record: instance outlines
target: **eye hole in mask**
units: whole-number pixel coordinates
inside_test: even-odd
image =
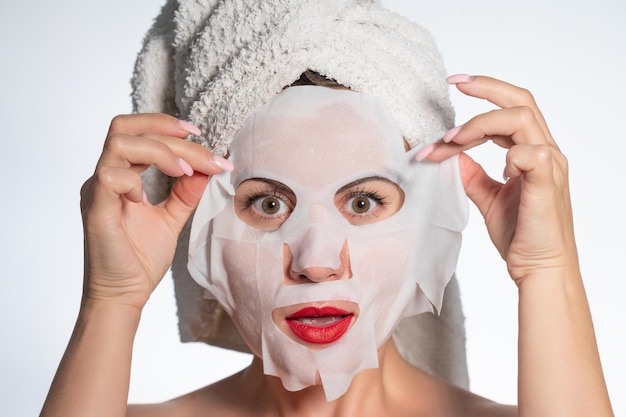
[[[262,231],[272,231],[278,229],[284,222],[295,208],[297,200],[294,192],[288,187],[280,182],[264,178],[252,178],[242,182],[237,188],[234,199],[235,211],[238,217],[244,222],[250,226]]]
[[[384,177],[368,177],[350,183],[340,188],[334,196],[334,206],[351,225],[364,225],[379,222],[395,214],[402,207],[404,200],[404,193],[398,185]],[[287,186],[280,182],[264,178],[254,178],[243,181],[237,188],[235,196],[235,210],[238,217],[248,225],[262,231],[275,231],[284,223],[296,206],[297,198],[294,192]]]

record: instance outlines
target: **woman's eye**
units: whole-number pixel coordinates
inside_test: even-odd
[[[255,209],[269,216],[283,214],[289,211],[289,206],[285,203],[281,201],[281,199],[274,196],[268,196],[264,197],[260,197],[251,203]]]
[[[353,225],[362,225],[374,223],[381,221],[391,216],[397,212],[403,204],[404,200],[404,194],[401,188],[396,184],[383,178],[377,177],[374,177],[356,181],[341,188],[335,196],[335,204],[340,213]]]
[[[281,183],[275,181],[264,179],[250,179],[241,183],[237,189],[235,195],[235,210],[238,217],[247,224],[259,230],[266,231],[270,231],[277,230],[286,220],[294,209],[296,202],[294,193],[288,187]]]
[[[358,196],[350,199],[348,204],[351,208],[353,212],[360,214],[367,213],[374,206],[379,203],[371,197],[365,196]]]

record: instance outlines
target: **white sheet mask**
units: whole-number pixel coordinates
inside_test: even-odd
[[[213,177],[198,207],[192,224],[188,267],[195,280],[207,289],[207,296],[218,300],[226,309],[253,352],[263,359],[265,373],[279,377],[287,390],[294,391],[321,383],[329,402],[344,394],[355,376],[362,370],[378,366],[377,351],[386,341],[401,318],[409,315],[437,311],[441,306],[444,289],[456,266],[462,232],[467,220],[467,202],[460,180],[456,157],[440,163],[414,161],[415,150],[405,152],[401,132],[379,99],[355,92],[314,86],[289,87],[256,112],[235,135],[230,156],[236,169],[232,173],[224,172]],[[290,214],[276,230],[262,232],[236,215],[234,197],[237,186],[249,179],[266,179],[284,184],[294,193],[296,202]],[[404,202],[396,213],[382,220],[360,225],[351,224],[335,205],[335,196],[345,185],[370,177],[383,178],[398,185],[404,193]],[[289,331],[283,312],[311,306],[357,306],[358,314],[347,331],[336,341],[314,347]],[[346,272],[323,280],[292,279],[289,275],[315,267]],[[286,247],[293,257],[285,259]],[[434,139],[443,132],[433,132]]]

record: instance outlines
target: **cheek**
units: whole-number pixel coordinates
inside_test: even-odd
[[[411,311],[411,306],[415,301],[416,292],[417,288],[409,273],[411,260],[407,246],[401,239],[387,237],[383,238],[379,237],[366,242],[359,252],[358,263],[363,266],[362,275],[363,279],[362,296],[360,306],[373,327],[378,348],[387,340],[400,320]],[[355,270],[358,265],[354,265]]]
[[[408,268],[409,262],[408,251],[405,245],[399,242],[397,238],[383,237],[378,237],[373,239],[359,240],[353,244],[357,246],[353,249],[352,264],[355,274],[361,276],[364,282],[365,287],[370,294],[380,294],[386,297],[393,296],[399,291],[408,278]]]
[[[256,249],[254,243],[232,241],[224,239],[220,239],[221,245],[221,256],[224,269],[228,274],[231,285],[236,285],[244,283],[249,280],[253,281],[256,267]]]
[[[217,297],[220,302],[224,303],[225,299],[230,299],[231,308],[229,309],[231,317],[238,328],[242,336],[255,353],[260,352],[261,328],[261,318],[259,313],[261,308],[258,292],[256,273],[257,253],[255,244],[248,242],[238,242],[220,239],[218,243],[221,247],[220,254],[221,262],[226,280],[223,297]]]
[[[256,273],[257,255],[256,244],[247,242],[240,242],[223,240],[221,243],[221,259],[231,296],[233,297],[236,309],[233,314],[239,314],[249,310],[247,304],[254,304],[258,297]]]

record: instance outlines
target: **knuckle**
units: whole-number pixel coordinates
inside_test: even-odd
[[[123,134],[117,133],[111,133],[107,138],[105,142],[104,150],[111,153],[115,154],[119,154],[123,153],[123,152],[126,147],[126,138]]]
[[[483,114],[486,116],[492,115],[496,115],[500,113],[501,111],[501,109],[492,109]]]
[[[132,116],[133,115],[123,114],[119,114],[115,116],[114,116],[110,124],[109,132],[114,132],[123,131],[124,127],[127,125],[128,121]]]
[[[535,100],[533,94],[528,89],[524,88],[518,87],[516,92],[516,96],[517,100],[516,101],[522,105],[530,106],[534,106],[535,102]]]
[[[543,145],[538,145],[534,146],[534,155],[535,159],[542,163],[545,163],[551,160],[552,160],[552,151],[550,146],[546,144],[541,144]]]
[[[516,108],[517,117],[522,124],[527,124],[536,121],[536,119],[534,111],[530,107],[526,106],[520,106]]]
[[[93,180],[94,182],[94,186],[103,186],[109,188],[115,183],[115,177],[112,169],[105,166],[98,169],[94,175]]]

